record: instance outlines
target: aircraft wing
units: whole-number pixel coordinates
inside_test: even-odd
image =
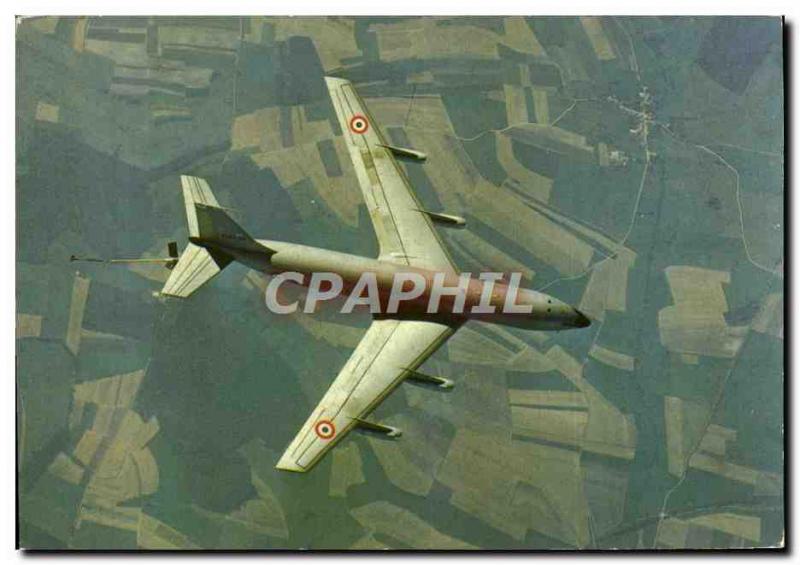
[[[341,78],[325,77],[326,83],[380,246],[380,258],[419,267],[434,269],[453,269],[453,264],[430,220],[412,191],[407,178],[391,152],[376,122],[350,82]]]
[[[374,321],[333,383],[282,456],[276,467],[286,471],[305,472],[312,468],[324,454],[365,418],[411,371],[416,369],[456,331],[456,327],[426,321],[386,319]]]

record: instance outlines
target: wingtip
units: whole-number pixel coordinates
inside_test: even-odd
[[[298,473],[304,473],[308,470],[300,466],[294,461],[284,455],[279,461],[276,465],[275,468],[279,470]]]
[[[350,84],[350,81],[339,77],[325,76],[325,80],[328,87],[336,87],[341,86],[345,84]]]

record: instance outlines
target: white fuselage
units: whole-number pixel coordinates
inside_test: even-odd
[[[425,291],[418,297],[405,303],[393,317],[437,320],[444,321],[462,321],[470,319],[537,330],[556,330],[588,326],[590,322],[585,316],[569,305],[551,296],[529,289],[519,288],[513,301],[515,305],[528,308],[528,312],[521,313],[507,312],[503,307],[506,303],[508,293],[515,290],[509,286],[507,279],[494,282],[490,302],[497,310],[493,313],[473,313],[471,308],[480,302],[484,287],[489,282],[479,279],[475,273],[469,282],[463,312],[453,313],[453,297],[442,297],[437,313],[430,313],[426,311],[436,271],[414,267],[395,261],[376,259],[298,244],[269,240],[256,240],[265,247],[265,253],[243,252],[226,246],[222,249],[240,262],[250,267],[268,274],[295,272],[303,274],[303,284],[307,285],[312,273],[334,273],[342,277],[344,284],[343,292],[348,291],[364,273],[375,273],[382,301],[387,300],[396,275],[404,273],[416,273],[422,275],[426,282]],[[444,272],[446,286],[457,287],[459,280],[459,273],[449,270]]]

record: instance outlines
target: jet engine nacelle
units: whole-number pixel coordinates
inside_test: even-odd
[[[419,371],[410,371],[406,378],[421,384],[437,387],[444,390],[448,390],[453,388],[454,384],[452,380],[437,376],[430,375]]]
[[[392,154],[398,157],[411,159],[417,161],[425,161],[428,155],[423,152],[409,148],[405,148],[396,146],[386,145],[381,146],[385,148],[392,152]]]
[[[432,212],[424,210],[419,210],[425,214],[435,222],[446,226],[453,227],[462,228],[466,226],[466,219],[460,216],[451,214]]]
[[[382,424],[359,418],[354,418],[357,428],[370,432],[376,433],[392,439],[399,438],[402,434],[402,430],[395,427]]]

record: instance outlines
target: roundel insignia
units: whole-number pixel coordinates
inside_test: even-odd
[[[319,420],[315,425],[314,430],[318,437],[324,440],[331,439],[335,434],[335,427],[333,423],[329,420]]]
[[[356,115],[351,118],[349,124],[352,132],[358,134],[362,134],[366,132],[369,127],[368,120],[364,116],[360,115]]]

